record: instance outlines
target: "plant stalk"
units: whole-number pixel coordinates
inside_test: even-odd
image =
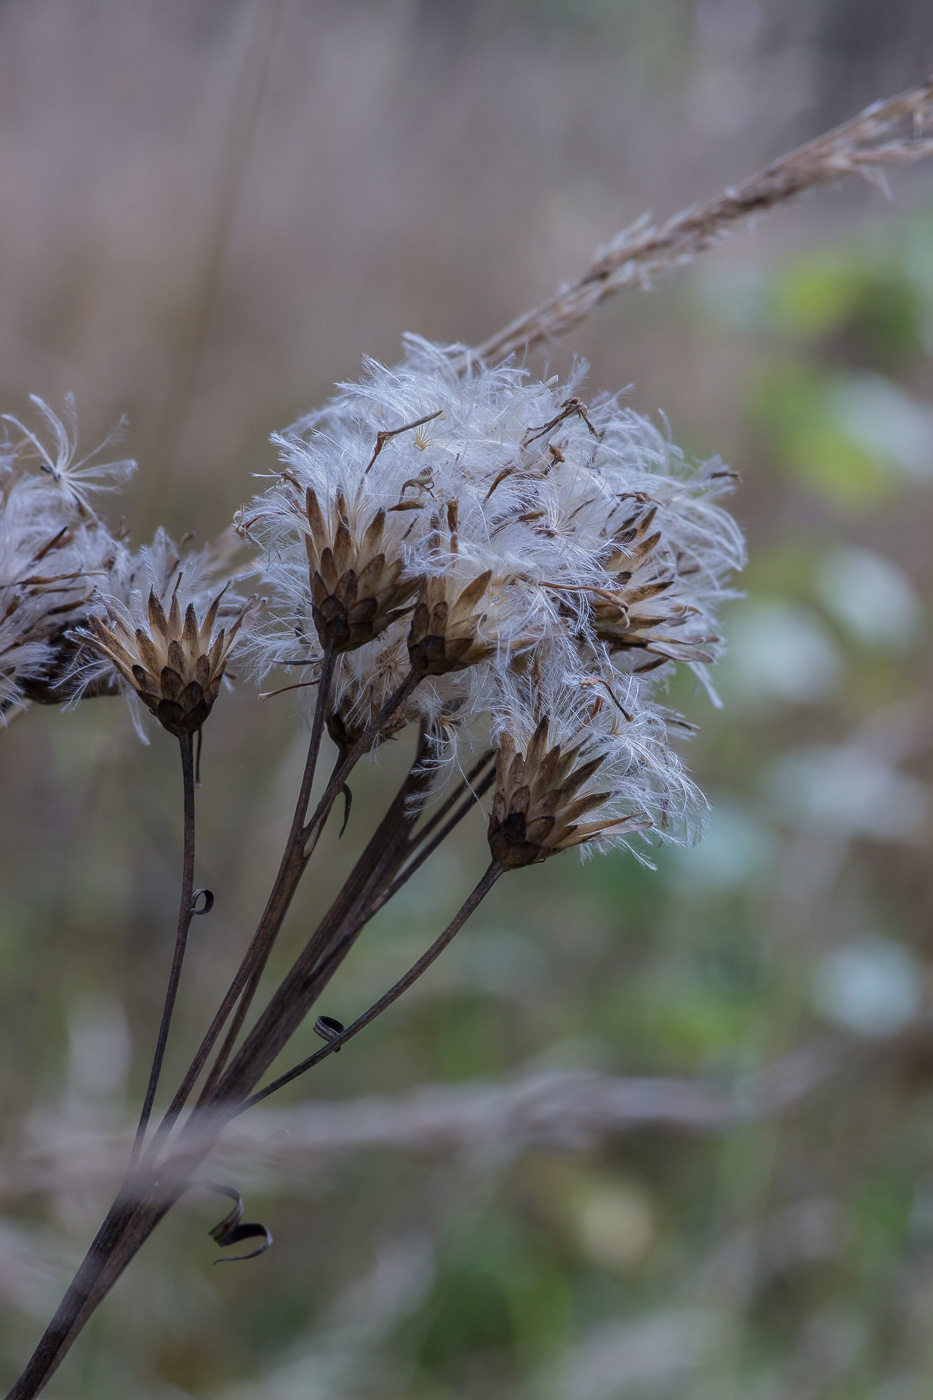
[[[306,864],[302,854],[304,827],[316,770],[335,662],[333,654],[327,651],[323,660],[314,720],[299,791],[286,844],[276,877],[258,925],[236,973],[155,1135],[154,1144],[156,1148],[164,1140],[184,1107],[231,1013],[253,977],[256,969],[264,967],[285,917]]]
[[[287,853],[297,846],[309,804],[311,789],[320,751],[336,660],[333,650],[327,649],[322,664],[305,772],[305,777],[296,807],[286,849]],[[230,1025],[208,1078],[205,1093],[213,1087],[224,1068],[248,1013],[288,906],[287,903],[277,924],[270,927],[269,934],[258,947]],[[307,857],[303,857],[301,863],[294,872],[295,888],[307,863]]]
[[[160,1150],[250,975],[278,932],[301,874],[310,858],[312,843],[344,779],[395,705],[400,704],[418,681],[410,676],[336,771],[310,822],[306,818],[321,734],[315,724],[290,834],[273,890],[249,950],[178,1093],[144,1156],[139,1151],[156,1092],[191,914],[194,849],[193,753],[182,749],[185,784],[185,867],[176,951],[143,1118],[130,1172],[42,1340],[7,1400],[33,1400],[42,1390],[91,1315],[154,1229],[191,1183],[191,1173],[212,1148],[227,1121],[243,1109],[243,1102],[336,972],[362,928],[412,872],[423,859],[472,805],[473,796],[456,806],[459,790],[412,839],[430,785],[431,769],[424,761],[429,741],[423,731],[407,777],[338,896],[254,1028],[210,1092],[203,1093],[171,1153],[159,1162]],[[325,1058],[395,1001],[435,961],[501,873],[495,865],[488,870],[443,933],[402,979],[336,1040],[256,1097],[263,1097]]]
[[[213,1103],[196,1112],[184,1127],[178,1150],[155,1172],[145,1167],[132,1174],[112,1206],[53,1319],[22,1375],[7,1396],[7,1400],[33,1400],[43,1389],[89,1318],[164,1216],[191,1184],[191,1172],[211,1149],[226,1122],[246,1106],[236,1100],[251,1089],[281,1048],[267,1030],[275,1025],[277,994],[252,1034],[234,1058],[213,1095]],[[376,1018],[423,974],[457,933],[502,872],[499,867],[491,865],[441,935],[403,977],[339,1037],[249,1101],[255,1103],[321,1061]],[[309,988],[310,996],[291,978],[291,992],[298,991],[305,1015],[316,989]],[[326,968],[328,976],[318,980],[317,990],[336,970],[342,956]],[[298,1023],[293,1013],[287,1021]],[[365,880],[361,896],[368,892]]]
[[[135,1166],[143,1146],[161,1073],[178,990],[194,906],[193,901],[195,846],[195,782],[192,735],[179,736],[183,782],[183,866],[178,920],[175,945],[153,1060],[130,1161],[130,1171]]]
[[[304,1073],[338,1050],[380,1015],[418,980],[450,943],[502,873],[503,867],[492,863],[449,924],[428,949],[389,990],[355,1021],[320,1050],[300,1063],[246,1100],[239,1111],[243,1111],[260,1102]],[[218,1098],[222,1092],[222,1085],[218,1091]],[[336,971],[336,966],[330,972]]]

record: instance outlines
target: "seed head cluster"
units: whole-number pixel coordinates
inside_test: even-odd
[[[495,745],[500,762],[489,836],[495,859],[506,865],[531,863],[574,845],[627,842],[634,832],[660,830],[676,838],[688,834],[703,804],[672,749],[671,733],[681,722],[655,700],[661,682],[681,663],[702,677],[722,649],[714,618],[730,574],[744,563],[742,534],[715,501],[733,482],[717,460],[694,470],[660,430],[610,395],[583,402],[578,380],[535,382],[520,367],[474,364],[462,375],[451,351],[409,337],[403,362],[392,369],[368,361],[361,382],[343,385],[330,402],[276,437],[282,468],[270,487],[238,515],[238,531],[257,548],[266,609],[244,642],[262,675],[284,666],[312,700],[328,653],[335,671],[326,704],[329,731],[345,749],[364,736],[372,749],[410,723],[433,735],[438,770],[454,771],[469,747]],[[401,704],[386,717],[386,705],[407,680]]]
[[[659,687],[679,664],[703,678],[722,648],[714,617],[731,573],[743,564],[742,534],[715,501],[733,482],[718,460],[694,469],[659,429],[611,395],[583,401],[580,380],[535,382],[517,365],[463,364],[462,353],[410,337],[401,364],[391,369],[368,360],[360,382],[341,385],[332,401],[275,437],[281,465],[267,489],[237,514],[236,533],[251,545],[264,607],[240,597],[232,571],[233,531],[209,549],[177,548],[162,530],[142,549],[108,530],[93,508],[95,493],[112,488],[134,464],[77,457],[72,404],[65,424],[36,399],[41,432],[7,418],[16,435],[0,446],[0,716],[34,701],[74,701],[85,696],[122,693],[178,737],[198,732],[215,704],[234,643],[246,653],[261,679],[280,668],[313,704],[320,686],[328,731],[342,752],[374,750],[410,725],[419,726],[429,743],[439,785],[464,766],[470,748],[496,749],[498,768],[488,834],[494,862],[505,868],[537,862],[570,847],[628,842],[634,834],[659,831],[677,840],[689,835],[704,804],[676,756],[670,736],[684,724],[658,701]]]

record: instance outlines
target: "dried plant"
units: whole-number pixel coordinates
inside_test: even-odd
[[[611,396],[582,399],[582,379],[536,381],[508,356],[575,323],[613,291],[636,284],[711,244],[730,224],[852,170],[868,174],[933,151],[923,131],[933,91],[928,86],[876,107],[700,210],[614,241],[582,280],[474,351],[407,338],[403,361],[392,369],[367,361],[361,382],[341,385],[332,401],[274,438],[282,461],[268,488],[238,514],[235,529],[252,555],[236,574],[227,536],[213,550],[179,552],[162,532],[142,551],[110,533],[91,508],[92,492],[130,464],[101,469],[74,460],[74,433],[36,400],[52,444],[19,423],[0,460],[0,706],[5,717],[37,700],[68,700],[118,691],[180,741],[185,838],[179,916],[161,1023],[130,1165],[119,1193],[51,1324],[9,1397],[24,1400],[39,1393],[96,1307],[166,1213],[198,1181],[198,1170],[227,1123],[342,1048],[421,977],[503,875],[574,848],[623,846],[644,860],[647,842],[694,839],[706,804],[683,770],[672,739],[690,727],[658,700],[659,686],[681,665],[703,678],[721,650],[715,613],[743,559],[742,534],[716,501],[734,482],[718,461],[692,467],[662,432]],[[255,933],[158,1127],[150,1128],[192,917],[209,911],[213,896],[194,889],[195,807],[194,736],[211,717],[232,646],[261,681],[285,668],[311,714],[306,761],[280,866]],[[452,920],[403,976],[349,1027],[319,1015],[320,1050],[270,1082],[262,1082],[372,919],[487,793],[489,861]],[[410,768],[339,893],[261,1011],[249,1022],[262,975],[323,828],[361,758],[407,729],[413,738]],[[211,1233],[222,1247],[251,1242],[245,1258],[271,1242],[263,1226],[244,1222],[236,1189],[220,1186],[235,1206]],[[310,802],[326,727],[338,755],[316,806]],[[261,605],[240,590],[246,576]]]

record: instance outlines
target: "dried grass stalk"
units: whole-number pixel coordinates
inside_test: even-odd
[[[933,85],[932,80],[890,99],[873,103],[858,116],[776,160],[738,186],[729,188],[706,205],[692,205],[658,227],[646,214],[598,250],[591,265],[579,279],[564,286],[543,303],[525,313],[469,352],[490,364],[569,331],[612,295],[632,287],[646,287],[660,274],[691,260],[695,255],[720,242],[732,228],[809,190],[855,173],[884,184],[887,171],[933,154]]]
[[[563,1151],[585,1151],[619,1135],[648,1128],[683,1133],[714,1133],[782,1112],[812,1097],[843,1071],[865,1073],[874,1063],[868,1055],[845,1064],[831,1045],[813,1043],[719,1089],[699,1080],[656,1077],[617,1077],[591,1070],[529,1069],[501,1083],[427,1084],[398,1096],[369,1096],[343,1101],[316,1100],[280,1109],[260,1109],[229,1124],[214,1159],[214,1171],[244,1173],[263,1186],[300,1175],[303,1180],[312,1166],[349,1153],[388,1149],[413,1154],[469,1154],[487,1171],[531,1145]],[[55,1136],[16,1161],[0,1163],[0,1199],[63,1192],[101,1182],[107,1185],[125,1169],[126,1134],[115,1134],[105,1141],[99,1132]]]

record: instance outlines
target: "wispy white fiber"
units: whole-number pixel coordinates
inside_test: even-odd
[[[65,638],[69,627],[83,615],[89,598],[108,578],[122,547],[92,510],[91,500],[95,492],[110,490],[134,468],[132,461],[102,462],[95,460],[107,444],[85,458],[76,459],[76,425],[73,400],[67,399],[64,422],[40,399],[33,395],[38,421],[33,429],[8,414],[2,417],[20,435],[0,443],[0,725],[22,708],[27,698],[47,700],[67,698],[60,688],[70,661],[70,646]]]

